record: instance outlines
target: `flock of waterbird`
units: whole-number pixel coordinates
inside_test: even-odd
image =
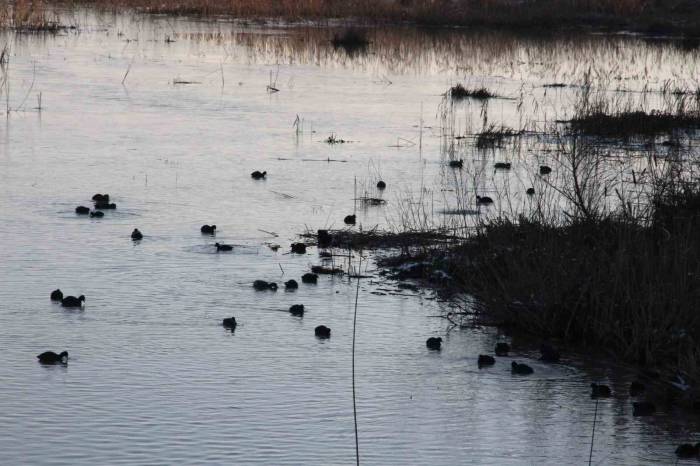
[[[92,198],[94,205],[94,210],[82,205],[75,208],[76,214],[99,218],[104,216],[103,210],[116,210],[116,203],[110,203],[110,194],[95,194]],[[65,296],[60,289],[55,289],[50,296],[51,301],[60,302],[63,308],[82,308],[85,302],[85,296]],[[58,353],[47,351],[37,356],[40,363],[48,365],[68,363],[68,351]],[[561,360],[559,350],[547,343],[543,343],[540,348],[540,360],[547,363],[557,363]],[[650,401],[635,401],[633,405],[633,416],[651,416],[657,411],[655,405]],[[700,443],[694,444],[681,444],[675,452],[679,457],[686,458],[700,456]],[[595,399],[612,397],[612,391],[608,385],[591,383],[591,397]],[[529,375],[534,373],[534,369],[527,364],[511,361],[511,373],[518,375]],[[253,287],[256,291],[278,290],[278,283],[261,280],[254,280]],[[477,361],[478,368],[482,368],[495,365],[496,360],[492,355],[479,354]],[[638,381],[633,381],[629,387],[629,395],[636,398],[645,392],[645,386]],[[495,345],[494,353],[498,357],[508,357],[511,349],[508,343],[500,342]],[[433,351],[441,351],[443,341],[441,337],[429,337],[426,342],[426,347]],[[331,335],[331,329],[324,325],[317,325],[314,330],[315,336],[320,339],[328,339]],[[327,245],[331,243],[330,233],[326,230],[318,230],[318,245]],[[303,317],[305,308],[303,304],[293,304],[289,309],[290,314],[297,317]],[[316,284],[319,276],[315,273],[306,273],[300,278],[303,284]],[[234,332],[238,324],[234,316],[223,319],[222,326]],[[292,253],[302,254],[306,253],[306,243],[293,243],[290,248]],[[216,235],[217,226],[204,224],[200,229],[201,234]],[[217,252],[233,251],[233,246],[216,242],[214,245]],[[296,280],[292,279],[284,283],[285,290],[291,291],[300,287]],[[490,197],[476,195],[477,204],[486,205],[494,203]],[[250,176],[256,180],[265,180],[267,171],[254,171]],[[356,225],[356,214],[351,214],[344,218],[345,225]],[[138,229],[134,229],[131,235],[131,240],[140,241],[144,236]],[[449,166],[453,168],[462,168],[463,164],[462,160],[449,161]],[[511,163],[495,163],[495,169],[511,169]],[[553,170],[547,166],[540,166],[540,175],[547,175]],[[381,180],[376,185],[379,190],[386,189],[386,183]],[[529,196],[535,193],[534,187],[526,191]]]
[[[75,213],[79,215],[88,215],[92,218],[104,218],[104,210],[113,210],[117,208],[116,203],[110,203],[110,195],[99,193],[92,196],[94,209],[81,205],[75,208]],[[61,306],[67,308],[82,308],[86,299],[84,295],[76,296],[65,296],[59,288],[50,293],[50,299],[55,302],[60,302]],[[58,353],[51,351],[46,351],[37,356],[40,363],[45,365],[62,364],[67,364],[69,352],[65,351]],[[276,291],[278,287],[276,283],[262,280],[255,280],[252,287],[258,291],[272,290]],[[331,329],[324,325],[317,325],[314,330],[315,336],[320,339],[329,339],[331,334]],[[293,304],[289,309],[290,314],[297,317],[303,317],[305,309],[303,304]],[[301,278],[302,283],[309,284],[316,284],[319,276],[315,273],[306,273]],[[234,331],[237,326],[237,320],[233,317],[224,318],[222,322],[223,327]],[[298,254],[306,254],[306,245],[302,243],[292,243],[290,252]],[[216,235],[217,225],[201,225],[200,232],[207,235]],[[214,245],[217,252],[233,251],[233,246],[216,242]],[[284,283],[285,289],[290,291],[296,289],[300,286],[296,280],[292,279]],[[145,235],[136,227],[131,234],[131,239],[135,241],[141,241]],[[253,171],[250,176],[256,180],[264,180],[268,172]],[[344,222],[349,225],[354,225],[357,217],[353,214],[345,217]],[[384,189],[387,184],[383,181],[379,181],[376,186],[380,189]],[[325,230],[320,230],[321,236],[329,233]],[[328,238],[322,237],[319,241],[323,242]]]

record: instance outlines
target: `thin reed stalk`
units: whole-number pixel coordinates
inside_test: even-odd
[[[355,439],[356,466],[360,466],[359,445],[358,425],[357,418],[356,393],[355,364],[355,358],[357,315],[361,274],[362,253],[360,250],[359,257],[355,302],[354,306],[353,325],[352,350],[352,386],[353,408],[354,429]]]

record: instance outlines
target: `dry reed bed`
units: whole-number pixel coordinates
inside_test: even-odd
[[[462,0],[454,1],[414,0],[384,0],[380,2],[365,0],[160,0],[53,0],[50,4],[92,6],[107,10],[129,9],[152,13],[182,15],[226,15],[244,19],[273,18],[287,20],[351,19],[357,21],[392,23],[407,22],[426,25],[453,25],[529,29],[540,31],[561,28],[601,27],[615,29],[632,29],[645,31],[652,34],[662,34],[681,30],[692,36],[700,29],[700,12],[689,2],[677,2],[670,4],[640,0],[554,0],[546,2],[519,2],[508,0]]]

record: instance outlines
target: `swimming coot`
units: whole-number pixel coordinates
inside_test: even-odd
[[[591,398],[605,398],[610,397],[612,393],[610,388],[606,385],[591,383]]]
[[[344,223],[348,225],[355,225],[356,223],[356,215],[354,214],[352,215],[347,215],[344,219]]]
[[[108,203],[110,199],[110,198],[109,194],[99,194],[99,193],[93,195],[92,200],[96,202],[101,202]]]
[[[549,166],[543,165],[539,167],[539,173],[542,175],[546,175],[551,173],[552,171],[552,170]]]
[[[380,180],[377,184],[376,187],[381,190],[384,190],[386,187],[386,183],[384,181]]]
[[[70,308],[81,307],[85,301],[85,296],[83,295],[78,296],[80,297],[68,296],[63,298],[61,302],[63,307]]]
[[[288,280],[288,281],[284,283],[285,287],[285,289],[290,290],[297,289],[299,286],[297,281],[292,279],[293,280]]]
[[[318,275],[314,273],[307,273],[302,276],[302,281],[303,283],[312,284],[316,284],[318,280]]]
[[[217,252],[222,251],[231,251],[233,250],[233,246],[232,245],[222,244],[217,242],[215,245]]]
[[[99,202],[95,204],[95,209],[100,210],[111,210],[116,209],[116,204],[114,203]]]
[[[83,206],[79,206],[75,208],[75,213],[81,215],[87,215],[90,213],[90,209],[87,207]]]
[[[235,317],[232,317],[228,318],[224,318],[222,323],[225,328],[233,330],[236,328],[237,324]]]
[[[476,203],[479,205],[488,205],[493,203],[493,199],[487,196],[478,196],[477,194],[476,199]]]
[[[527,195],[531,196],[535,194],[535,189],[531,187],[532,188],[528,188],[526,192]]]
[[[441,337],[431,337],[426,340],[426,345],[428,349],[433,350],[439,350],[441,349],[442,339]]]
[[[262,172],[255,170],[257,171],[252,172],[251,175],[252,178],[257,180],[264,179],[265,179],[266,173],[268,172],[264,171]]]
[[[454,160],[449,162],[449,167],[454,168],[460,168],[460,170],[463,166],[463,161],[461,160]]]
[[[51,293],[50,298],[53,301],[62,301],[63,299],[63,294],[61,290],[60,289],[56,289]]]
[[[492,356],[488,355],[479,355],[478,358],[478,364],[479,368],[486,366],[490,366],[495,364],[495,360]]]
[[[59,354],[52,351],[48,351],[36,356],[41,364],[54,364],[61,363],[66,364],[68,356],[68,352],[64,351]]]
[[[138,229],[134,229],[132,233],[131,234],[131,239],[134,240],[139,240],[143,239],[143,235],[142,234]]]
[[[289,311],[292,315],[302,317],[304,314],[305,309],[303,304],[293,304],[289,309]]]
[[[522,375],[528,375],[533,373],[534,371],[531,367],[525,364],[521,364],[514,361],[511,364],[512,373]]]
[[[217,227],[215,226],[217,225],[203,225],[200,229],[201,233],[208,234],[214,234]]]
[[[255,280],[253,284],[254,289],[258,291],[262,291],[269,290],[276,291],[278,287],[276,283],[274,282],[269,282],[262,280]]]
[[[497,169],[511,169],[511,163],[507,162],[498,162],[493,166]]]
[[[101,211],[92,211],[94,212],[90,212],[90,217],[93,218],[100,218],[104,217],[104,213]]]
[[[269,289],[269,283],[263,280],[255,280],[253,284],[254,289],[258,290],[259,291],[263,291]]]
[[[321,339],[326,339],[330,338],[331,333],[331,329],[327,327],[324,325],[320,325],[315,328],[315,336]]]

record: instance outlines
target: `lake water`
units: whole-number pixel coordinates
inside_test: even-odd
[[[372,31],[369,53],[352,56],[331,46],[327,29],[252,26],[159,17],[97,15],[82,11],[62,18],[79,28],[56,35],[1,34],[11,53],[2,109],[11,109],[0,129],[0,348],[0,464],[354,464],[351,376],[352,325],[356,280],[326,276],[293,292],[255,292],[251,284],[256,278],[280,282],[299,277],[320,261],[316,247],[304,255],[288,255],[289,245],[308,229],[343,226],[342,218],[356,209],[355,196],[384,197],[387,205],[358,210],[358,228],[395,227],[439,221],[441,210],[457,206],[452,189],[454,171],[445,168],[446,148],[441,95],[455,82],[486,85],[509,98],[462,107],[451,113],[456,134],[474,133],[488,111],[488,121],[518,128],[570,116],[577,87],[543,88],[548,83],[579,84],[591,74],[632,94],[645,86],[692,85],[700,61],[696,51],[625,36],[546,39],[405,29]],[[398,290],[395,283],[380,279],[370,257],[361,268],[374,278],[361,280],[357,324],[357,406],[362,464],[587,464],[596,403],[589,398],[591,380],[610,383],[619,396],[598,403],[593,464],[674,464],[676,443],[697,440],[698,421],[666,408],[653,418],[632,418],[627,376],[607,367],[568,358],[560,365],[544,365],[525,350],[479,371],[475,359],[503,338],[491,329],[450,329],[439,316],[455,307],[430,293]],[[118,207],[99,220],[76,215],[73,210],[97,192],[110,193]],[[488,176],[472,189],[497,195],[505,182],[526,186],[522,170]],[[87,297],[85,310],[66,310],[48,300],[54,288]],[[48,349],[71,353],[67,366],[40,366],[34,356]],[[465,144],[460,156],[483,168],[494,160]],[[536,374],[526,377],[512,376],[509,367],[512,359],[531,363]],[[431,335],[445,338],[442,352],[428,352],[424,341]],[[322,323],[332,328],[331,340],[316,340],[313,328]],[[220,320],[233,314],[240,323],[234,333],[224,330]],[[307,306],[304,318],[292,317],[286,310],[297,302]],[[542,154],[522,154],[523,166],[538,166]],[[218,225],[216,238],[199,234],[205,222]],[[215,240],[235,245],[232,253],[215,253]],[[252,170],[267,170],[265,182],[250,179]],[[138,227],[146,237],[135,244],[128,235]],[[332,134],[349,142],[331,145],[323,141]],[[389,185],[382,194],[373,187],[380,178]],[[415,202],[427,206],[417,218]]]

